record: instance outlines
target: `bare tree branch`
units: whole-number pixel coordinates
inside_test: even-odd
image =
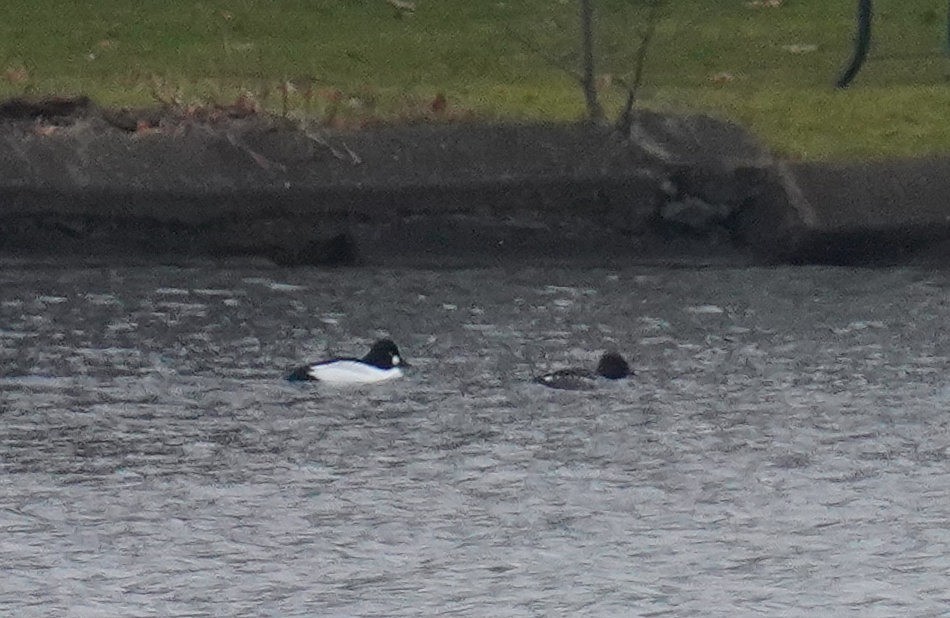
[[[579,83],[584,94],[589,120],[600,123],[604,117],[604,111],[599,101],[596,86],[593,22],[593,0],[579,0],[580,18],[581,56],[580,71],[571,68],[566,59],[559,59],[547,53],[534,43],[517,33],[509,30],[509,35],[527,49],[542,58],[547,64],[564,72]]]
[[[580,81],[585,97],[589,119],[595,122],[601,122],[604,117],[604,111],[599,101],[596,86],[593,22],[593,0],[579,0],[582,59],[582,76]]]
[[[227,132],[226,137],[230,144],[248,155],[258,166],[267,171],[271,171],[275,167],[284,173],[287,169],[286,166],[279,162],[272,161],[249,147],[236,135],[231,132]]]
[[[333,147],[326,139],[310,130],[305,130],[305,136],[312,141],[326,148],[334,158],[342,161],[351,163],[353,165],[358,165],[363,162],[362,158],[355,152],[344,142],[343,146],[345,153]]]
[[[857,12],[857,31],[853,54],[848,66],[836,82],[835,87],[841,89],[847,87],[858,73],[866,58],[870,47],[873,12],[873,5],[872,0],[859,0]]]
[[[582,80],[582,75],[571,67],[568,62],[568,58],[560,59],[547,53],[541,48],[526,38],[517,33],[512,30],[507,30],[508,36],[520,44],[529,51],[535,54],[551,67],[562,71],[575,80],[579,82]]]
[[[635,59],[633,83],[629,86],[622,80],[617,81],[628,91],[624,107],[617,121],[617,129],[625,134],[629,131],[632,121],[632,111],[641,87],[645,66],[647,53],[656,30],[660,10],[665,0],[650,0],[650,6],[646,27],[641,36]]]

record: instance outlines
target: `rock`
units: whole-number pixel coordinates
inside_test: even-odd
[[[694,232],[709,233],[715,228],[723,226],[734,212],[734,207],[728,204],[717,204],[707,202],[697,197],[687,196],[681,200],[669,201],[662,205],[660,209],[660,218],[664,223],[682,226]]]

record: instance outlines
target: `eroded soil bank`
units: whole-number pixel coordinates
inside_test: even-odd
[[[30,102],[15,100],[0,104],[0,252],[9,255],[180,257],[262,256],[282,264],[334,265],[411,263],[484,264],[512,258],[602,261],[677,261],[881,263],[914,259],[943,260],[943,243],[949,236],[950,159],[832,165],[787,163],[777,159],[742,128],[703,116],[683,117],[640,112],[629,131],[585,125],[422,124],[335,132],[234,107],[196,110],[103,110],[85,99]]]

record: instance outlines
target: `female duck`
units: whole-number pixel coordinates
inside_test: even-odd
[[[318,381],[339,384],[357,384],[381,382],[403,376],[401,368],[409,365],[403,359],[395,343],[389,339],[383,339],[375,342],[368,353],[360,359],[346,357],[327,360],[298,367],[287,378],[291,381]]]
[[[556,371],[539,376],[534,379],[535,382],[551,388],[567,390],[592,390],[600,378],[615,380],[626,378],[632,373],[627,362],[618,352],[607,352],[602,355],[595,372],[581,368],[570,368]]]

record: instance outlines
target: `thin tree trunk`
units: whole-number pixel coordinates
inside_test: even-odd
[[[947,30],[945,44],[945,54],[950,56],[950,0],[948,0],[947,13]]]
[[[602,121],[604,117],[604,111],[599,102],[596,88],[595,75],[594,37],[593,30],[593,0],[579,0],[581,37],[582,41],[582,68],[581,85],[585,96],[589,119],[596,122]]]

